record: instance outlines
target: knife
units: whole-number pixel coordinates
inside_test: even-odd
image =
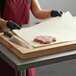
[[[7,31],[5,31],[4,34],[5,35],[11,38],[9,40],[14,43],[25,48],[29,48],[29,47],[19,40],[10,33]]]

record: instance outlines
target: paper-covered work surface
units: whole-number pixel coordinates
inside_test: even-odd
[[[44,35],[47,36],[51,36],[56,37],[56,42],[52,42],[51,44],[56,43],[67,41],[76,40],[76,21],[72,15],[71,16],[70,12],[67,12],[63,14],[62,17],[58,17],[52,18],[39,24],[37,24],[31,27],[25,28],[20,29],[22,30],[14,30],[15,33],[27,42],[35,47],[46,45],[47,44],[41,44],[33,41],[36,36],[40,36]]]

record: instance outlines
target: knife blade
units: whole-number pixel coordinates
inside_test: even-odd
[[[14,43],[25,48],[29,48],[29,47],[19,40],[10,33],[7,31],[5,31],[4,34],[5,35],[11,38],[9,40]]]

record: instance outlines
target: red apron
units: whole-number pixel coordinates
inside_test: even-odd
[[[30,5],[28,1],[29,0],[6,0],[5,9],[4,10],[3,19],[7,20],[11,20],[17,23],[18,24],[22,24],[20,23],[24,24],[28,24],[29,22],[29,13]]]
[[[29,13],[30,5],[28,1],[29,0],[6,0],[5,7],[3,15],[3,19],[7,20],[11,20],[17,23],[18,24],[22,24],[20,23],[24,24],[28,24],[29,22]],[[0,58],[0,76],[19,76],[17,71],[16,71],[3,60]],[[27,71],[27,76],[35,76],[35,70],[36,72],[35,68],[33,68],[25,70]],[[3,67],[4,67],[4,68],[3,69]]]

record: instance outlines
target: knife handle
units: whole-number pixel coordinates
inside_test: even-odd
[[[5,30],[4,35],[6,35],[11,38],[12,36],[12,34],[7,31],[6,32]]]

